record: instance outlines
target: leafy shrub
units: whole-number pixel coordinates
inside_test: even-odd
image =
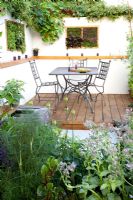
[[[94,124],[91,125],[89,132],[89,138],[81,141],[77,140],[68,138],[65,136],[60,140],[59,144],[61,151],[57,158],[49,158],[46,164],[43,165],[41,171],[43,184],[38,187],[38,194],[42,199],[47,200],[49,196],[51,200],[57,199],[60,200],[65,199],[80,200],[127,200],[133,197],[133,189],[133,150],[132,146],[133,142],[133,135],[132,122],[133,118],[132,114],[129,121],[122,123],[117,126],[110,126],[109,129],[102,126],[97,126]],[[116,138],[115,142],[112,141],[110,135],[114,135]]]
[[[126,116],[123,123],[115,122],[108,127],[102,126],[96,126],[94,123],[86,122],[88,129],[89,137],[83,140],[80,140],[74,136],[74,131],[72,131],[72,138],[68,137],[67,133],[63,136],[58,135],[60,131],[57,127],[41,124],[38,120],[37,116],[31,115],[13,120],[12,118],[1,126],[0,133],[2,144],[6,149],[6,158],[10,161],[8,165],[1,166],[0,171],[0,181],[1,200],[33,199],[54,200],[66,200],[70,199],[75,200],[127,200],[133,197],[133,118],[133,114],[131,110],[127,110]],[[111,140],[112,136],[116,139]]]
[[[46,161],[49,156],[53,155],[57,141],[57,135],[59,134],[59,130],[51,126],[42,124],[34,112],[34,115],[28,114],[24,116],[17,118],[14,121],[12,118],[2,125],[0,132],[0,137],[3,145],[6,147],[7,155],[11,162],[11,166],[4,165],[4,168],[1,168],[0,175],[0,180],[1,179],[0,183],[1,199],[6,200],[14,200],[23,199],[27,200],[32,199],[36,199],[36,193],[37,187],[41,180],[40,173],[40,169],[42,165]]]

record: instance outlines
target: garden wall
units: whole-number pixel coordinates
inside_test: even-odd
[[[25,103],[26,102],[32,98],[35,94],[35,85],[30,68],[30,67],[29,63],[24,63],[12,67],[0,69],[0,85],[4,85],[5,81],[13,78],[21,80],[23,80],[25,84],[24,88],[25,90],[23,93],[24,97],[25,98],[21,100],[21,104]],[[111,63],[109,72],[107,80],[105,87],[105,93],[110,94],[124,94],[128,93],[128,77],[127,64],[126,60],[112,60]],[[64,60],[36,60],[37,64],[40,75],[42,80],[46,81],[50,81],[55,80],[55,77],[51,75],[51,77],[49,74],[54,68],[59,67],[63,67],[68,66],[69,62],[70,61]],[[53,93],[54,92],[54,88],[50,87],[45,87],[41,92],[49,93]],[[98,60],[93,60],[88,62],[88,66],[97,66],[98,64]],[[62,77],[60,77],[60,81],[62,85],[64,85],[64,81]],[[91,92],[95,92],[94,90]]]
[[[65,56],[67,52],[69,56],[80,56],[82,52],[84,56],[96,56],[98,52],[100,56],[116,56],[118,55],[123,56],[127,54],[127,47],[128,43],[127,41],[127,37],[129,33],[129,22],[122,17],[114,21],[106,19],[100,20],[95,22],[89,21],[85,18],[64,18],[65,27],[71,27],[88,26],[92,27],[97,26],[98,28],[98,48],[83,48],[67,49],[65,43],[66,33],[66,29],[57,42],[53,44],[49,45],[44,44],[41,39],[38,33],[33,33],[33,41],[38,41],[33,43],[33,47],[39,47],[39,56]],[[122,94],[128,93],[128,70],[127,68],[128,64],[127,60],[115,59],[111,59],[111,65],[107,81],[105,88],[105,93]],[[60,66],[68,66],[68,61],[51,60],[49,61],[38,61],[45,64],[40,64],[40,71],[42,71],[42,74],[46,74],[50,71],[50,67],[53,68]],[[98,66],[98,60],[88,60],[88,66]]]
[[[65,27],[82,26],[97,26],[99,30],[98,33],[98,48],[76,49],[71,49],[67,50],[65,43],[66,31],[60,36],[59,40],[54,43],[50,45],[44,44],[39,35],[39,34],[29,30],[28,28],[25,29],[26,33],[26,42],[27,50],[23,55],[19,52],[13,52],[7,51],[5,26],[4,19],[10,19],[9,15],[0,18],[0,31],[2,28],[3,32],[1,42],[2,40],[2,51],[3,57],[0,61],[11,60],[14,55],[19,55],[21,54],[24,58],[24,54],[32,55],[32,48],[36,47],[40,49],[39,51],[39,55],[46,56],[65,56],[67,52],[71,56],[75,55],[76,56],[80,56],[82,52],[86,56],[95,56],[98,52],[100,56],[105,56],[126,55],[127,47],[127,36],[129,32],[129,23],[122,18],[118,19],[114,21],[110,21],[106,19],[94,22],[90,21],[89,22],[84,18],[64,18]],[[128,70],[127,68],[128,64],[127,60],[116,59],[112,59],[110,68],[109,73],[105,87],[105,93],[116,94],[124,94],[128,93]],[[25,90],[24,95],[25,99],[20,102],[23,103],[27,101],[33,97],[35,93],[35,86],[32,75],[30,70],[29,63],[24,64],[18,65],[8,68],[0,69],[0,85],[3,85],[6,80],[13,78],[20,79],[25,82]],[[68,66],[69,62],[68,60],[37,60],[38,68],[41,76],[44,81],[50,81],[55,80],[55,77],[47,75],[56,67],[62,67]],[[88,60],[88,66],[98,66],[98,60]],[[54,92],[54,89],[47,87],[44,92]],[[61,84],[65,84],[61,78]]]
[[[83,48],[67,49],[66,46],[65,42],[66,34],[66,30],[65,28],[63,33],[60,37],[54,44],[48,45],[43,42],[40,37],[38,33],[33,33],[33,41],[37,41],[33,43],[33,47],[36,48],[36,47],[40,49],[39,51],[39,55],[54,55],[65,56],[67,52],[70,56],[73,55],[80,56],[82,52],[85,56],[93,56],[97,55],[98,52],[100,56],[101,55],[107,55],[105,56],[112,55],[126,55],[127,43],[127,36],[129,32],[129,22],[124,19],[122,17],[118,19],[114,21],[113,21],[106,19],[100,20],[95,22],[89,21],[88,22],[86,18],[64,18],[64,21],[65,27],[94,27],[98,27],[98,47],[96,48]]]

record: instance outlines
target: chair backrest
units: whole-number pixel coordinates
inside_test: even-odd
[[[77,68],[83,67],[87,67],[87,59],[75,60],[71,60],[70,58],[69,62],[69,66],[72,67],[79,67]]]
[[[100,60],[99,62],[98,69],[98,76],[97,74],[96,78],[101,79],[105,81],[107,77],[110,65],[110,62],[112,61],[106,62]]]
[[[42,83],[41,79],[38,72],[37,66],[35,60],[31,61],[29,61],[31,69],[33,76],[34,79],[37,86],[40,86]]]
[[[87,67],[87,59],[82,59],[84,60],[79,60],[79,67]]]

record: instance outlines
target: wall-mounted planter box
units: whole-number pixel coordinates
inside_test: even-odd
[[[98,28],[96,27],[73,27],[71,28],[67,28],[67,32],[66,43],[67,48],[88,48],[97,47],[98,45]]]
[[[8,21],[10,20],[6,21],[7,35],[7,49],[11,51],[22,51],[20,52],[24,53],[26,48],[25,42],[25,39],[24,24],[19,23],[12,21]]]

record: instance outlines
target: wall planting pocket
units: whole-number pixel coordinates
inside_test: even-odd
[[[13,51],[22,51],[20,52],[24,53],[26,48],[25,41],[25,37],[24,26],[23,24],[12,21],[6,21],[7,35],[7,46],[8,50]]]
[[[98,47],[98,28],[96,27],[68,27],[66,30],[67,34],[66,41],[66,47],[69,48],[87,48]]]

